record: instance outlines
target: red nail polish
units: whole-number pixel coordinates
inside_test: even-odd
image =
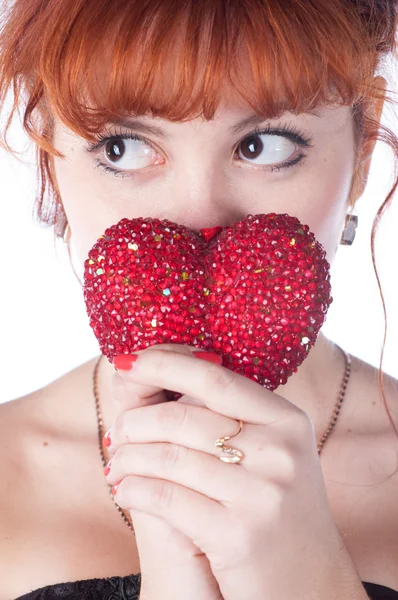
[[[114,357],[114,365],[117,369],[129,371],[132,367],[132,364],[138,359],[139,355],[123,354]]]
[[[113,486],[112,489],[112,495],[115,496],[117,492],[117,490],[120,484],[117,484]]]
[[[217,354],[212,352],[198,351],[194,351],[193,354],[195,357],[200,359],[205,360],[216,363],[220,365],[222,364],[222,358],[221,356]]]
[[[104,435],[103,440],[103,444],[105,447],[109,447],[111,444],[110,431],[109,431]]]
[[[106,466],[104,470],[104,474],[106,477],[109,473],[111,469],[111,465],[112,461],[111,459]]]

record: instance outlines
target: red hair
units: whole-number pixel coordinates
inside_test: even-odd
[[[298,114],[322,105],[337,104],[351,106],[354,125],[357,161],[349,202],[353,205],[362,149],[367,141],[380,140],[389,145],[395,156],[394,185],[378,210],[373,223],[371,238],[372,260],[382,300],[385,322],[384,339],[379,368],[379,381],[386,409],[397,436],[398,432],[388,410],[383,385],[382,363],[387,331],[386,309],[375,259],[375,235],[380,219],[390,204],[397,186],[398,139],[392,131],[373,118],[375,102],[381,98],[390,103],[394,102],[383,88],[377,85],[376,73],[396,51],[397,7],[394,0],[185,0],[16,0],[1,13],[0,102],[3,106],[8,89],[12,86],[14,101],[0,144],[15,155],[5,138],[14,114],[23,99],[26,103],[22,124],[27,134],[36,144],[39,188],[35,203],[36,215],[40,222],[52,226],[63,213],[62,201],[53,172],[53,156],[65,158],[52,144],[54,116],[58,116],[73,132],[92,142],[108,122],[121,115],[147,115],[180,122],[198,117],[212,120],[219,103],[225,82],[233,87],[248,106],[266,118],[278,118],[286,109]]]

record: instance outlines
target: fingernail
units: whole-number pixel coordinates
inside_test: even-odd
[[[117,484],[113,486],[111,492],[112,490],[112,495],[115,496],[117,492],[117,490],[120,484]]]
[[[200,359],[209,361],[221,365],[222,363],[222,357],[216,353],[210,352],[198,351],[194,351],[193,354],[195,357]]]
[[[106,447],[110,447],[111,444],[110,431],[111,430],[107,431],[103,438],[103,445]]]
[[[130,354],[122,354],[114,357],[114,364],[117,369],[122,370],[128,371],[132,369],[132,364],[137,360],[139,356],[138,354],[134,355]]]
[[[109,473],[111,469],[111,465],[112,461],[111,459],[106,466],[104,470],[104,474],[106,477]]]

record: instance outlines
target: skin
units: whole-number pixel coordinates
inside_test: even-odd
[[[4,532],[0,555],[10,557],[2,578],[3,600],[52,583],[143,571],[146,580],[162,586],[141,596],[144,600],[154,600],[169,592],[171,598],[217,599],[217,589],[204,561],[195,560],[192,544],[165,521],[137,510],[133,518],[140,558],[132,536],[108,496],[99,459],[92,393],[92,375],[95,358],[30,396],[1,406],[0,449],[5,457],[13,448],[12,461],[1,461],[0,476],[10,492],[2,498],[0,529]],[[181,124],[153,121],[175,136],[169,142],[144,135],[161,156],[160,162],[134,178],[119,178],[96,170],[82,140],[56,120],[55,146],[67,156],[65,160],[55,159],[54,167],[66,214],[70,223],[75,266],[81,271],[86,255],[104,229],[124,217],[150,216],[169,219],[195,229],[232,223],[249,213],[286,212],[307,223],[324,247],[331,264],[338,247],[348,203],[359,198],[365,185],[374,145],[364,147],[354,194],[349,199],[355,158],[352,126],[348,107],[321,110],[321,117],[289,115],[270,124],[292,124],[313,138],[307,161],[301,166],[271,174],[269,168],[240,163],[232,156],[247,132],[232,137],[227,129],[250,112],[227,93],[214,122],[195,121]],[[349,549],[364,581],[375,581],[397,589],[394,544],[396,525],[396,487],[379,486],[380,493],[362,486],[377,484],[395,469],[394,436],[378,395],[376,372],[354,357],[352,375],[340,419],[322,455],[322,469],[334,518]],[[343,355],[322,334],[297,373],[275,391],[310,416],[318,441],[329,423],[344,370]],[[131,381],[115,373],[113,366],[103,359],[97,380],[106,431],[112,427],[119,416],[136,407],[162,401],[161,396],[153,397],[143,382]],[[26,567],[23,580],[11,566],[20,560],[23,548]],[[396,402],[397,394],[392,385],[388,389],[388,399]],[[294,144],[283,156],[284,160],[296,155]],[[179,352],[189,352],[194,348],[178,347]],[[376,530],[369,535],[368,525],[375,524]],[[382,105],[376,106],[376,117],[380,117]],[[376,533],[379,552],[373,552]],[[206,373],[206,362],[197,365]],[[58,544],[61,530],[63,543]]]
[[[141,119],[150,124],[161,126],[170,136],[169,142],[145,135],[154,152],[135,177],[114,177],[93,168],[92,157],[84,149],[84,141],[57,120],[54,139],[56,147],[66,155],[66,160],[55,159],[55,173],[72,233],[74,252],[80,272],[90,249],[104,229],[124,217],[148,216],[169,219],[192,229],[230,224],[250,213],[287,212],[307,224],[326,250],[327,259],[332,263],[339,244],[348,205],[361,195],[368,173],[373,145],[364,146],[360,171],[353,173],[356,159],[350,107],[323,107],[319,117],[312,115],[286,115],[271,125],[293,124],[307,136],[312,136],[313,147],[305,150],[308,156],[304,164],[273,174],[268,165],[254,165],[243,156],[239,162],[234,158],[236,146],[248,135],[231,136],[227,130],[250,113],[232,94],[227,93],[213,123],[197,120],[177,124],[158,119]],[[204,598],[218,600],[221,596],[204,555],[199,553],[191,540],[172,527],[173,523],[136,510],[132,512],[140,555],[144,586],[142,597],[147,600],[158,597],[163,590],[166,574],[170,577],[167,588],[172,598],[196,592],[198,600]],[[328,423],[335,398],[318,392],[322,389],[336,389],[344,368],[343,357],[321,333],[307,360],[285,386],[280,386],[276,391],[310,416],[318,440]],[[120,400],[124,399],[124,410],[162,401],[157,390],[151,393],[114,374],[114,367],[103,360],[99,389],[107,430],[122,411]],[[350,589],[360,598],[362,593],[347,553],[339,567],[346,565]],[[127,170],[137,168],[137,163],[123,159],[112,164],[101,148],[94,154],[108,165]],[[292,142],[287,142],[282,151],[282,162],[299,153]],[[339,554],[339,542],[332,527],[323,540],[335,540],[335,559]],[[180,564],[186,590],[182,589],[181,580],[171,568]],[[236,574],[222,586],[239,591],[239,584],[231,584]],[[382,102],[376,106],[376,114],[380,118]],[[324,583],[335,574],[325,572]],[[124,498],[125,509],[134,506]],[[115,137],[121,133],[119,129],[109,133]],[[161,589],[156,589],[156,582],[162,581]],[[279,164],[275,151],[275,160],[268,163]],[[268,136],[270,142],[281,139]],[[136,147],[147,148],[141,141]],[[354,189],[357,197],[349,196]],[[352,178],[360,175],[360,182]]]

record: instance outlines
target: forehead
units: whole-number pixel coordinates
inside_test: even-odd
[[[226,136],[236,136],[267,123],[278,125],[286,122],[300,124],[314,132],[338,131],[348,125],[351,117],[351,106],[324,106],[298,114],[288,111],[283,112],[278,118],[265,119],[262,115],[254,113],[250,107],[239,102],[231,102],[220,105],[212,119],[206,120],[202,117],[197,117],[184,122],[177,122],[162,118],[143,115],[124,116],[110,120],[107,124],[109,126],[116,125],[121,127],[157,137],[164,140],[172,140],[185,132],[193,132],[197,133],[210,131],[217,132]]]
[[[228,96],[224,96],[212,119],[208,120],[201,116],[180,122],[146,114],[136,114],[116,116],[105,123],[105,128],[118,127],[157,138],[169,142],[177,141],[185,136],[196,135],[219,135],[230,138],[235,138],[255,128],[267,125],[282,126],[288,124],[295,124],[312,133],[327,133],[338,132],[349,127],[352,120],[351,106],[339,105],[323,105],[298,114],[288,110],[284,111],[280,116],[267,119],[262,115],[257,114],[236,95],[231,94]],[[56,129],[73,135],[73,131],[56,116]]]

